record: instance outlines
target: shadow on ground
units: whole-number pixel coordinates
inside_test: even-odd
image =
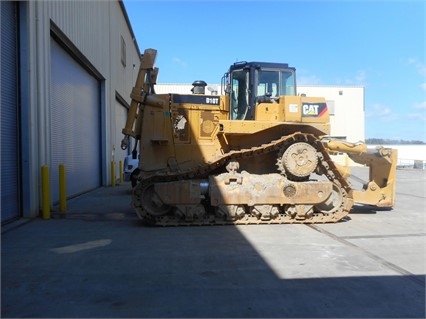
[[[424,276],[407,277],[403,276],[368,276],[305,278],[304,265],[300,265],[301,278],[280,278],[276,274],[235,226],[161,228],[145,227],[135,218],[128,216],[120,220],[104,219],[87,220],[71,219],[36,220],[22,227],[6,233],[2,237],[2,276],[1,317],[140,317],[291,317],[295,318],[322,317],[373,317],[392,318],[425,317],[425,303]],[[285,242],[281,242],[283,255],[289,247]],[[288,260],[288,264],[294,264],[295,260]]]

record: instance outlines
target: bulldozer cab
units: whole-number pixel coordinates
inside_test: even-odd
[[[296,96],[295,68],[290,67],[286,64],[258,62],[237,62],[232,65],[229,71],[225,76],[227,89],[225,94],[230,95],[231,110],[230,115],[230,120],[254,120],[255,108],[257,103],[271,103],[279,98],[279,96]]]

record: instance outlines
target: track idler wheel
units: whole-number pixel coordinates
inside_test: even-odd
[[[133,202],[138,212],[141,212],[141,218],[146,218],[148,214],[152,216],[157,217],[165,215],[170,211],[172,207],[163,203],[155,191],[154,184],[149,184],[145,185],[141,183],[134,188],[133,194],[134,198]]]
[[[335,184],[333,184],[333,188],[331,193],[329,197],[323,202],[316,205],[315,206],[316,209],[320,212],[324,214],[330,214],[334,213],[340,209],[343,209],[344,203],[344,197],[342,188],[338,186]]]

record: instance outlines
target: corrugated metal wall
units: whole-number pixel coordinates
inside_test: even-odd
[[[117,93],[130,103],[130,93],[135,81],[140,60],[138,48],[133,39],[133,33],[126,20],[126,16],[119,1],[26,1],[18,4],[25,10],[22,22],[26,51],[21,52],[21,59],[25,60],[26,69],[22,80],[27,88],[25,100],[25,113],[28,117],[23,121],[32,125],[26,129],[28,138],[22,143],[27,157],[25,163],[27,185],[24,196],[30,201],[23,216],[35,216],[39,214],[40,204],[40,167],[46,165],[53,171],[52,178],[56,180],[57,152],[52,148],[57,147],[52,137],[61,131],[62,137],[73,132],[67,127],[54,127],[55,123],[62,121],[57,116],[55,107],[60,104],[52,98],[52,81],[56,82],[58,77],[65,77],[69,74],[54,74],[52,63],[51,36],[67,49],[67,53],[77,64],[73,69],[82,68],[96,74],[98,101],[94,103],[99,105],[97,113],[90,117],[90,124],[86,123],[89,128],[97,125],[98,137],[91,141],[90,150],[97,158],[100,166],[89,173],[97,175],[97,185],[107,185],[111,182],[110,167],[117,135],[116,131],[122,132],[115,118]],[[123,38],[126,46],[125,65],[121,64],[121,42]],[[83,153],[85,148],[81,145],[76,147]]]
[[[138,53],[135,48],[134,41],[125,20],[118,1],[46,1],[47,10],[49,16],[52,20],[93,64],[99,72],[112,80],[111,92],[111,96],[115,96],[115,90],[119,92],[126,100],[129,96],[139,67],[139,58]],[[122,36],[126,44],[126,53],[127,55],[125,68],[121,63],[121,38]]]
[[[114,18],[121,12],[110,13],[111,1],[45,1],[47,13],[50,18],[63,31],[76,47],[86,56],[88,60],[92,61],[101,74],[109,74],[111,54],[115,54],[110,49],[110,24],[111,14]]]

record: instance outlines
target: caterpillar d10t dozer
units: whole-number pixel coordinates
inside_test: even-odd
[[[233,64],[222,80],[223,95],[205,95],[206,82],[196,80],[191,94],[154,94],[158,69],[154,67],[157,50],[147,48],[142,57],[138,76],[131,94],[132,100],[123,134],[122,149],[129,147],[129,137],[135,138],[133,153],[140,153],[136,185],[133,189],[132,202],[138,216],[148,224],[171,225],[317,223],[336,222],[348,215],[354,203],[391,208],[395,201],[396,150],[381,147],[370,151],[364,143],[351,143],[330,138],[329,112],[324,98],[300,96],[296,93],[295,69],[283,63],[241,62]],[[370,180],[357,190],[350,186],[348,168],[335,163],[330,156],[338,152],[345,153],[356,162],[368,166]]]

